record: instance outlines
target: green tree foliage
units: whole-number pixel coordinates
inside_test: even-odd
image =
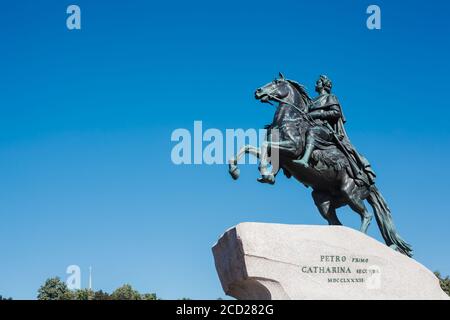
[[[142,301],[143,300],[159,300],[159,299],[155,293],[146,293],[141,296]]]
[[[94,300],[95,298],[95,294],[93,290],[87,289],[80,289],[76,290],[72,293],[74,301],[75,300]]]
[[[8,300],[12,300],[12,298],[8,297],[10,298],[3,297],[1,294],[0,297],[0,301]]]
[[[446,292],[450,297],[450,280],[449,276],[446,276],[445,278],[442,276],[441,276],[440,272],[436,271],[435,274],[439,280],[440,282],[441,287],[445,293]]]
[[[117,288],[111,295],[112,300],[141,300],[141,294],[137,291],[133,289],[131,285],[127,284],[126,284],[121,287]]]
[[[111,300],[111,296],[108,293],[101,290],[94,292],[94,300]]]
[[[69,300],[73,299],[73,295],[71,291],[70,291],[65,283],[61,281],[59,277],[55,277],[47,279],[45,283],[39,288],[37,298],[40,300]]]
[[[147,293],[141,294],[136,290],[132,288],[131,284],[126,284],[116,289],[111,295],[101,290],[95,291],[88,289],[69,290],[66,284],[57,277],[47,279],[45,283],[38,289],[38,299],[41,300],[160,300],[155,293]]]

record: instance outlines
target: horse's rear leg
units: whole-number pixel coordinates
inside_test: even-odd
[[[367,233],[367,231],[372,219],[372,216],[365,206],[363,200],[359,199],[351,199],[353,200],[348,203],[352,210],[356,212],[360,215],[361,219],[361,224],[360,231],[364,233]]]
[[[347,203],[351,208],[351,209],[359,214],[361,218],[361,222],[360,231],[366,234],[372,219],[372,215],[367,209],[361,197],[361,190],[357,190],[361,187],[358,187],[353,179],[347,175],[343,181],[343,184],[341,190],[345,199]]]
[[[333,198],[330,194],[322,192],[314,191],[313,190],[312,195],[312,196],[317,207],[321,215],[328,221],[329,225],[342,225],[336,214],[336,209],[333,204]]]

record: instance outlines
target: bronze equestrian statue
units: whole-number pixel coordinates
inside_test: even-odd
[[[312,196],[319,211],[330,225],[342,225],[336,214],[337,208],[347,205],[361,216],[361,232],[366,233],[373,215],[365,208],[364,199],[372,206],[378,226],[387,245],[408,256],[412,256],[412,247],[397,234],[389,207],[375,184],[375,174],[366,158],[359,153],[350,142],[344,127],[345,119],[337,97],[331,94],[332,81],[322,74],[316,83],[317,98],[311,99],[302,85],[295,81],[287,79],[280,73],[280,77],[256,90],[255,98],[265,103],[278,103],[272,123],[267,128],[266,138],[260,149],[250,145],[243,146],[236,156],[229,160],[229,171],[234,180],[239,177],[238,162],[247,152],[259,158],[259,169],[261,176],[257,181],[274,185],[276,176],[280,168],[288,178],[293,177],[306,186],[312,188]]]

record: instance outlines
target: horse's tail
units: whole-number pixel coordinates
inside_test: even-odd
[[[382,235],[387,245],[396,250],[410,257],[412,256],[412,247],[405,241],[401,238],[397,232],[392,219],[391,212],[386,202],[381,194],[375,185],[372,185],[371,191],[367,200],[372,207],[374,211],[376,219],[378,225]]]

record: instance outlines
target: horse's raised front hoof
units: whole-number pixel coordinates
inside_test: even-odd
[[[239,168],[237,166],[230,164],[229,167],[229,172],[231,176],[234,180],[237,180],[239,178],[240,172]]]
[[[259,178],[257,180],[258,182],[263,183],[267,183],[273,185],[275,182],[275,178],[273,174],[269,174],[271,175],[263,175]]]

